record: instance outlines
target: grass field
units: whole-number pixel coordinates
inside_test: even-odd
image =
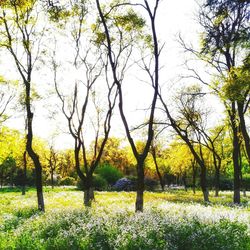
[[[118,249],[122,250],[133,249],[151,250],[156,249],[191,249],[208,250],[225,249],[246,250],[250,249],[250,198],[244,198],[242,206],[237,207],[232,205],[232,192],[221,192],[219,199],[211,196],[211,204],[203,204],[201,191],[194,195],[190,191],[186,192],[179,190],[160,193],[145,192],[145,208],[144,213],[134,213],[135,192],[96,192],[95,201],[91,209],[84,209],[83,204],[83,193],[72,188],[56,188],[52,191],[49,187],[45,189],[46,214],[37,212],[36,205],[36,194],[35,190],[29,190],[24,197],[18,190],[0,189],[0,249],[77,249]]]

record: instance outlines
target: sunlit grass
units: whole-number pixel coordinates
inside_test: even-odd
[[[49,187],[45,187],[44,193],[46,208],[46,214],[37,212],[36,191],[32,188],[23,196],[19,190],[8,190],[0,191],[0,249],[70,249],[92,249],[192,249],[244,249],[248,249],[250,242],[249,236],[250,232],[250,211],[249,206],[250,202],[249,193],[247,197],[242,199],[243,206],[232,206],[232,192],[221,192],[219,197],[210,196],[211,204],[203,204],[202,194],[199,190],[194,196],[191,190],[187,192],[180,190],[171,190],[164,192],[145,192],[144,214],[134,214],[135,192],[97,192],[91,209],[85,209],[83,205],[83,192],[77,190],[73,187],[67,188],[57,187],[53,190]]]

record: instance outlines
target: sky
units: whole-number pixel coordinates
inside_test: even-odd
[[[162,0],[159,6],[157,18],[157,30],[160,43],[165,45],[160,60],[162,67],[160,74],[160,79],[164,94],[167,98],[172,95],[176,88],[182,84],[179,80],[179,76],[186,70],[183,64],[187,56],[184,52],[177,40],[178,34],[181,34],[185,41],[198,47],[199,41],[199,27],[197,23],[195,14],[197,10],[197,5],[194,0],[176,1]],[[73,147],[73,141],[71,137],[67,132],[66,121],[60,112],[56,111],[52,112],[53,108],[60,105],[60,102],[52,92],[47,92],[47,88],[41,86],[37,88],[42,92],[41,95],[46,99],[36,102],[34,122],[34,135],[45,139],[50,143],[54,143],[56,148],[61,149]],[[151,89],[140,81],[136,84],[131,85],[127,80],[125,91],[125,98],[126,112],[130,126],[134,126],[144,119],[145,111],[140,111],[146,104],[145,100],[150,99],[151,93]],[[124,137],[124,129],[116,109],[113,120],[111,135]],[[53,82],[49,63],[46,63],[47,68],[44,73],[35,77],[35,81],[40,81],[53,87]],[[6,124],[10,127],[23,130],[24,121],[22,112],[18,116],[14,115]],[[75,72],[65,69],[64,74],[64,88],[68,84]],[[60,44],[62,56],[70,57],[70,53],[67,45]],[[130,72],[129,79],[144,78],[138,74],[138,72]],[[11,62],[7,62],[10,66],[2,70],[10,74]],[[93,137],[89,137],[89,141],[92,140]]]

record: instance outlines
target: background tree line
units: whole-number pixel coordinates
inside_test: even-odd
[[[26,179],[31,159],[34,167],[35,182],[37,190],[38,208],[45,212],[43,193],[43,176],[46,172],[53,187],[56,174],[62,179],[68,177],[81,180],[84,191],[84,204],[90,206],[94,196],[93,190],[98,172],[104,163],[120,169],[122,174],[136,175],[136,211],[143,211],[143,195],[145,187],[145,176],[158,177],[164,190],[164,181],[172,182],[173,176],[186,187],[190,182],[195,193],[198,178],[205,202],[209,202],[209,176],[213,176],[213,185],[218,196],[221,183],[221,176],[233,176],[234,203],[240,203],[240,191],[243,183],[244,175],[248,173],[250,153],[248,120],[250,99],[249,64],[249,1],[229,0],[213,1],[201,1],[198,18],[201,29],[201,45],[198,49],[190,45],[180,36],[179,41],[184,51],[190,53],[190,57],[200,60],[205,67],[202,71],[189,61],[185,64],[189,74],[181,80],[187,85],[176,89],[173,106],[161,83],[163,74],[160,58],[164,50],[164,43],[158,39],[157,26],[157,15],[160,4],[159,0],[151,1],[143,0],[136,2],[124,1],[104,3],[100,1],[38,1],[5,0],[0,2],[1,9],[0,20],[0,47],[3,54],[8,53],[12,61],[16,79],[15,100],[25,111],[25,126],[26,136],[14,133],[15,140],[21,135],[23,146],[19,150],[20,156],[15,156],[11,150],[2,158],[1,183],[13,183],[13,171],[23,165],[22,179]],[[43,70],[49,73],[49,80],[65,123],[74,142],[74,149],[68,152],[59,152],[51,145],[40,150],[34,137],[33,121],[39,113],[36,114],[37,100],[42,97],[38,94],[44,88],[39,85],[39,75]],[[141,97],[143,101],[139,111],[143,111],[145,120],[134,123],[128,115],[126,89],[134,89],[139,80],[131,78],[131,74],[136,71],[141,72],[139,82],[144,82],[143,88],[148,94],[148,98]],[[119,115],[130,147],[126,149],[125,156],[117,141],[116,154],[112,155],[110,134],[116,110]],[[206,100],[213,93],[224,106],[224,120],[212,127],[208,120],[212,117]],[[5,118],[6,109],[12,98],[12,91],[8,96],[1,95],[3,100],[1,117]],[[69,45],[69,61],[60,55],[64,43]],[[71,77],[66,87],[63,79],[67,77],[66,67],[76,74],[75,78]],[[13,87],[10,80],[13,75],[1,77],[1,82]],[[70,164],[66,159],[67,153],[71,154]],[[92,143],[87,143],[86,137],[91,138]],[[63,171],[62,162],[67,165]],[[64,170],[68,175],[62,175]],[[138,137],[142,138],[139,143]]]

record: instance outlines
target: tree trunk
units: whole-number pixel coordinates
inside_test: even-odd
[[[244,107],[243,103],[242,103],[238,101],[237,103],[239,119],[240,119],[240,127],[244,141],[245,147],[247,154],[249,164],[250,162],[250,139],[247,131],[244,115]]]
[[[52,168],[51,173],[51,184],[53,190],[54,188],[54,177],[53,179],[54,175],[54,170]]]
[[[94,199],[94,194],[93,181],[93,177],[88,175],[87,176],[85,180],[84,187],[85,185],[84,190],[84,205],[88,207],[91,207],[92,202]]]
[[[143,161],[137,161],[137,191],[136,198],[135,211],[138,212],[143,212],[143,205],[144,201],[143,197],[144,191],[144,166]]]
[[[26,191],[26,186],[27,170],[27,164],[26,153],[26,149],[25,152],[23,154],[23,161],[24,165],[23,174],[23,178],[22,183],[23,181],[22,185],[23,183],[22,188],[22,195],[25,195]]]
[[[205,166],[202,166],[201,169],[200,181],[201,185],[202,193],[203,191],[204,202],[209,202],[209,193],[207,185],[206,174],[207,171]]]
[[[218,197],[219,195],[219,191],[220,177],[220,172],[219,168],[216,168],[215,171],[215,181],[214,179],[215,183],[214,181],[215,187],[215,197]]]
[[[196,180],[197,168],[195,167],[195,163],[192,163],[192,168],[193,172],[192,179],[192,186],[193,194],[197,193],[196,192],[195,188],[196,190]]]
[[[164,188],[165,184],[161,174],[159,168],[156,157],[155,149],[153,147],[152,152],[152,154],[154,162],[156,169],[157,174],[159,179],[162,191],[164,191]]]
[[[234,196],[233,200],[235,204],[240,204],[240,173],[239,156],[240,149],[239,146],[239,142],[237,126],[236,128],[234,125],[233,130],[233,156],[234,174]]]
[[[185,190],[187,193],[187,189],[186,176],[186,172],[184,173],[182,178]]]
[[[44,212],[45,210],[43,194],[42,179],[42,167],[40,162],[39,157],[34,151],[32,147],[33,137],[33,130],[32,126],[33,120],[33,113],[31,112],[30,93],[30,83],[28,80],[26,83],[25,81],[26,91],[26,98],[25,102],[27,114],[27,133],[26,150],[34,163],[36,175],[36,187],[37,191],[38,207],[39,210]]]

